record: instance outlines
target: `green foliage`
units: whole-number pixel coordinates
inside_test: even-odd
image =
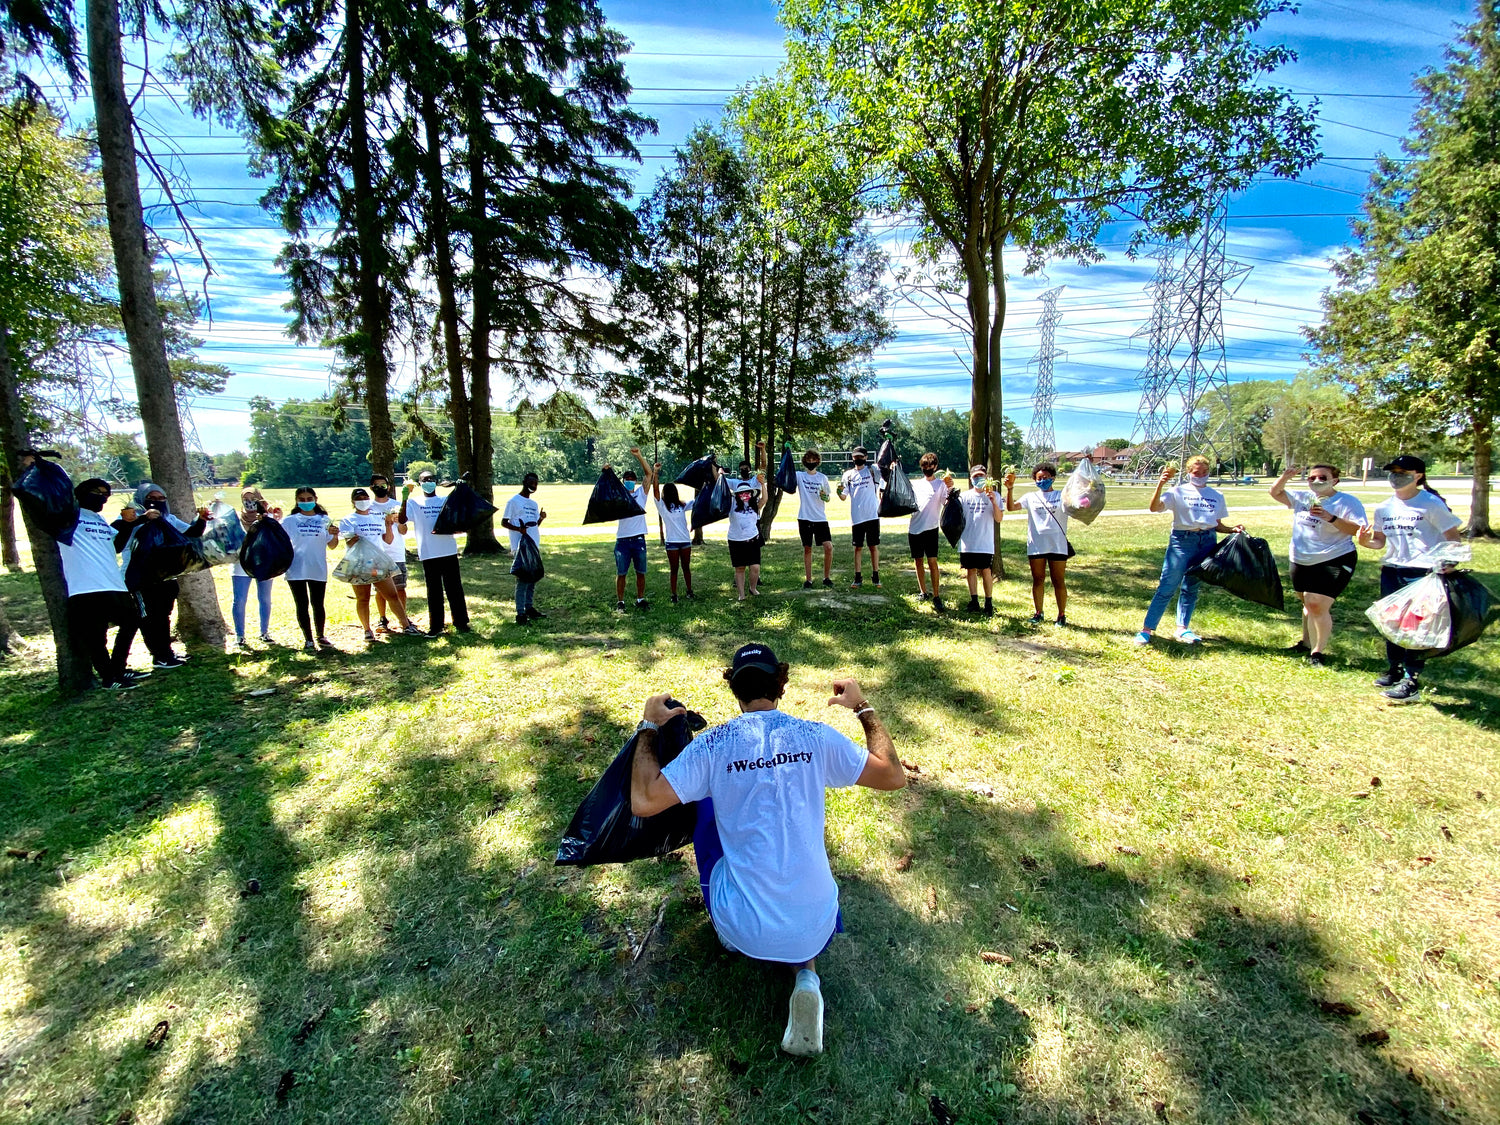
[[[245,474],[249,458],[244,452],[236,450],[228,453],[214,455],[210,458],[213,463],[215,475],[221,478],[233,480],[241,479]]]
[[[336,429],[325,402],[293,400],[277,405],[262,396],[251,400],[250,464],[257,481],[272,487],[283,487],[343,485],[347,487],[366,482],[371,472],[369,432],[363,422],[352,421]]]
[[[102,443],[104,454],[118,462],[125,483],[132,485],[151,478],[148,454],[139,437],[133,433],[113,431],[105,436]]]

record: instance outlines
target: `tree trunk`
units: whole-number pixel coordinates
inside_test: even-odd
[[[387,326],[382,289],[385,255],[373,178],[366,89],[364,24],[361,0],[347,0],[344,45],[347,72],[351,157],[358,264],[356,279],[363,369],[365,378],[363,393],[371,444],[371,470],[393,480],[395,455],[394,434],[389,405],[389,369],[386,351]]]
[[[10,478],[3,465],[0,463],[0,562],[10,571],[19,571],[22,567],[15,530],[15,508]]]
[[[992,479],[997,477],[1003,472],[1004,442],[1004,421],[1000,346],[1007,305],[1007,295],[1002,256],[1002,241],[992,248],[990,279],[993,298],[986,334],[987,402],[987,434],[985,463]],[[995,550],[992,570],[997,579],[1007,578],[1001,550],[1002,525],[997,525],[995,533]]]
[[[494,253],[487,227],[488,192],[487,155],[492,126],[484,112],[482,65],[485,52],[478,0],[464,0],[463,11],[467,57],[465,101],[471,215],[473,296],[471,314],[471,373],[469,391],[473,465],[470,482],[483,498],[493,501],[494,483],[490,369],[490,347],[494,302]],[[468,532],[464,554],[498,554],[501,549],[490,519]]]
[[[89,68],[110,235],[118,281],[121,320],[125,332],[153,478],[177,512],[186,517],[196,507],[171,370],[167,359],[143,217],[136,158],[133,112],[125,90],[118,0],[87,0]],[[212,576],[205,571],[180,578],[179,635],[190,648],[196,642],[222,650],[225,632]]]
[[[33,561],[55,643],[59,691],[65,695],[73,695],[87,688],[91,681],[91,671],[87,659],[72,650],[68,629],[67,604],[68,592],[56,540],[32,522],[23,510]],[[20,476],[19,452],[31,446],[9,355],[8,328],[0,323],[0,461],[8,472]],[[9,619],[4,621],[4,636],[0,638],[0,650],[9,651]]]
[[[770,531],[776,518],[783,495],[771,474],[769,463],[773,460],[779,465],[779,456],[776,451],[775,410],[776,380],[771,380],[771,407],[767,414],[767,500],[761,516],[760,525],[762,542],[769,541]],[[787,364],[786,399],[783,404],[788,428],[791,411],[791,401],[799,352],[806,274],[804,262],[799,253],[799,272],[793,311],[791,346]],[[787,429],[780,435],[785,441]]]
[[[1493,417],[1476,418],[1473,426],[1474,438],[1474,449],[1470,516],[1464,534],[1466,538],[1495,537],[1490,521],[1489,500],[1492,459]]]

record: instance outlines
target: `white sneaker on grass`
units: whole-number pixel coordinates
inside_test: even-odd
[[[790,1054],[801,1056],[822,1054],[824,1002],[820,990],[820,981],[816,973],[807,968],[798,972],[794,989],[789,1002],[789,1019],[781,1043],[781,1049]]]

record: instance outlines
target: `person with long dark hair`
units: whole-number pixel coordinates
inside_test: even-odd
[[[1287,651],[1304,654],[1313,667],[1326,666],[1325,652],[1333,630],[1331,607],[1353,578],[1359,557],[1352,538],[1366,522],[1365,506],[1351,494],[1338,491],[1340,472],[1336,466],[1316,463],[1306,471],[1307,491],[1287,491],[1286,485],[1297,469],[1289,465],[1268,491],[1271,497],[1294,512],[1290,548],[1291,584],[1303,606],[1301,639]]]
[[[321,647],[329,650],[334,647],[325,634],[326,626],[325,594],[329,575],[327,552],[338,544],[339,529],[319,502],[314,488],[303,486],[295,491],[294,510],[280,521],[292,544],[294,553],[292,563],[284,575],[293,598],[298,623],[304,638],[304,651],[315,655]]]
[[[692,586],[691,561],[692,550],[690,516],[697,499],[682,500],[677,485],[669,482],[663,486],[660,482],[660,462],[653,471],[651,486],[658,512],[662,522],[665,548],[670,568],[670,594],[672,603],[678,603],[679,569],[685,588],[685,596],[690,599],[695,597]]]
[[[1420,565],[1423,556],[1445,541],[1458,541],[1461,520],[1452,513],[1443,497],[1427,483],[1424,460],[1412,455],[1399,455],[1383,467],[1394,495],[1374,508],[1370,522],[1359,530],[1358,541],[1363,548],[1383,550],[1380,589],[1383,598],[1428,575],[1433,567]],[[1386,641],[1387,670],[1373,681],[1392,704],[1416,703],[1420,698],[1420,678],[1426,658],[1393,642]]]
[[[759,596],[762,546],[759,523],[760,514],[764,501],[764,473],[758,470],[753,478],[743,478],[733,481],[734,493],[728,520],[728,543],[731,561],[734,571],[737,600],[743,602],[747,595]]]

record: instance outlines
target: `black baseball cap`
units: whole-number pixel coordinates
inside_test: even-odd
[[[97,477],[87,479],[76,485],[74,491],[76,496],[80,498],[101,488],[107,491],[111,491],[111,487],[106,480]]]
[[[767,645],[759,643],[751,643],[741,647],[735,654],[732,661],[730,677],[731,682],[744,670],[757,670],[773,676],[777,674],[779,663],[775,654]]]
[[[865,447],[861,446],[856,446],[851,451],[851,455],[855,455],[855,454],[868,456],[867,451]]]
[[[1399,455],[1383,466],[1382,471],[1404,471],[1425,473],[1426,469],[1425,463],[1422,459],[1412,455]]]

